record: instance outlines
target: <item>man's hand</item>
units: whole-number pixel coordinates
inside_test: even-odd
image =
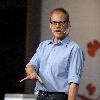
[[[39,76],[37,74],[33,66],[34,65],[28,65],[25,69],[27,76],[19,81],[22,82],[29,79],[33,79],[38,80],[42,85],[43,82]]]
[[[42,85],[43,82],[39,76],[34,74],[35,73],[31,74],[20,80],[20,82],[22,82],[29,79],[33,79],[38,80]]]

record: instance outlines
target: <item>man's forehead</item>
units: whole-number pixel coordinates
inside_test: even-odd
[[[65,14],[63,12],[59,11],[54,11],[51,15],[51,16],[56,15],[60,15],[60,14],[65,16]]]
[[[51,19],[57,19],[55,20],[59,19],[57,20],[61,19],[65,19],[65,14],[61,12],[56,12],[52,14]]]

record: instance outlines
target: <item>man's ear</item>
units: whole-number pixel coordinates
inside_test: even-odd
[[[50,28],[51,30],[51,23],[49,23]]]
[[[68,24],[68,28],[70,28],[71,27],[70,22],[69,20]]]

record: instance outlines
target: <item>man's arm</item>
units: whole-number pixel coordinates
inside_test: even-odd
[[[78,92],[78,84],[74,83],[71,83],[69,89],[68,100],[76,100],[76,99]]]
[[[36,72],[34,66],[32,65],[27,65],[27,67],[25,69],[27,76],[25,78],[21,79],[20,83],[21,82],[25,81],[23,80],[33,79],[37,80],[41,83],[43,83],[43,82]]]

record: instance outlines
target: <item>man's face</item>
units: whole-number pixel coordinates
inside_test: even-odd
[[[59,39],[60,39],[66,34],[68,33],[65,33],[67,28],[67,24],[65,16],[65,14],[61,12],[54,12],[51,17],[50,26],[50,28],[53,34],[54,34],[54,38]]]

